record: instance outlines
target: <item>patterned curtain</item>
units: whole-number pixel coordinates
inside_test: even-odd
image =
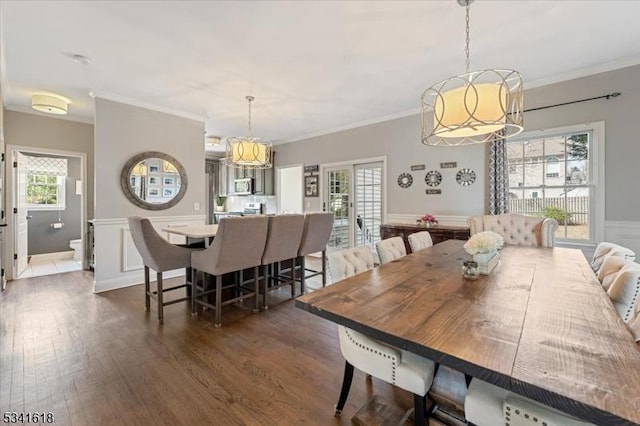
[[[489,213],[492,215],[507,213],[509,208],[508,198],[509,192],[506,139],[496,132],[494,139],[489,142]]]

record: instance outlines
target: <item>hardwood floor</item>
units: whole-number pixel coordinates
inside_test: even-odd
[[[93,295],[92,275],[85,271],[12,281],[0,298],[0,412],[53,412],[57,424],[68,425],[100,424],[215,425],[307,424],[329,425],[350,424],[350,419],[374,393],[406,410],[412,406],[411,395],[375,379],[369,381],[357,369],[347,404],[341,418],[332,417],[342,379],[344,360],[339,352],[336,325],[294,307],[287,287],[270,294],[270,310],[256,314],[231,305],[223,311],[223,327],[216,329],[213,325],[213,312],[209,311],[191,317],[187,302],[164,307],[164,326],[157,323],[155,307],[145,313],[142,285]],[[316,279],[309,284],[310,290],[319,286]]]

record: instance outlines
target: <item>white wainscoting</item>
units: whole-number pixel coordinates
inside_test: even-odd
[[[133,242],[126,218],[117,218],[113,219],[94,219],[94,250],[96,262],[94,274],[94,292],[97,293],[139,284],[144,282],[144,266],[141,258]],[[192,216],[176,216],[154,217],[150,218],[153,225],[160,235],[172,243],[179,244],[185,242],[185,237],[173,235],[161,229],[193,225],[200,225],[205,223],[205,215],[194,215]],[[168,278],[184,275],[184,269],[165,272],[164,276]],[[151,274],[152,280],[156,274]]]
[[[605,221],[605,239],[606,241],[618,244],[628,248],[634,251],[639,258],[640,256],[640,221]]]
[[[418,219],[419,219],[424,215],[418,214],[388,214],[387,219],[385,223],[398,223],[415,224]],[[440,225],[457,226],[468,226],[467,221],[468,216],[441,216],[439,215],[435,217]]]

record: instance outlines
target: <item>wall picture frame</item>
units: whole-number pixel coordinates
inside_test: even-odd
[[[305,176],[305,197],[318,197],[318,175],[312,175],[310,176]]]

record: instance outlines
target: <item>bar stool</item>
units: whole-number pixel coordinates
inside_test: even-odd
[[[305,294],[306,283],[306,279],[319,275],[322,275],[322,282],[323,288],[326,284],[326,249],[333,227],[333,223],[334,217],[332,213],[326,213],[307,213],[305,216],[304,228],[300,245],[298,252],[300,276],[299,280],[301,284],[301,294]],[[321,263],[321,271],[306,268],[305,256],[317,252],[321,252],[322,256]],[[292,269],[292,275],[295,275],[295,269]],[[307,272],[312,272],[308,275],[307,276]]]
[[[255,297],[254,312],[258,312],[259,300],[259,285],[258,268],[261,262],[265,247],[268,229],[268,216],[255,216],[253,217],[229,217],[221,219],[216,235],[210,246],[206,249],[192,253],[191,265],[197,278],[197,271],[202,271],[204,275],[202,288],[197,285],[197,279],[192,279],[192,313],[196,313],[196,303],[216,310],[214,325],[219,328],[222,323],[222,306],[241,301],[251,297]],[[222,287],[222,274],[239,271],[253,267],[254,279],[254,287],[250,289],[238,283]],[[228,288],[235,288],[240,293],[232,298],[222,302],[222,291]],[[206,288],[207,274],[212,275],[214,288],[209,290]],[[205,296],[215,293],[215,305],[210,304],[205,300]]]
[[[291,259],[292,263],[292,271],[295,271],[296,265],[296,260],[302,237],[305,221],[305,217],[300,214],[283,214],[269,217],[268,234],[264,252],[261,263],[264,267],[264,284],[263,288],[264,292],[263,305],[264,310],[268,308],[267,299],[267,292],[281,287],[285,285],[291,285],[291,298],[295,297],[295,280],[293,276],[288,279],[284,278],[276,272],[274,270],[274,264],[282,261]],[[272,286],[269,287],[269,281],[272,281]],[[279,267],[275,269],[279,271]]]
[[[191,261],[191,254],[198,249],[181,247],[170,243],[157,233],[149,219],[135,216],[128,218],[129,229],[135,246],[142,258],[144,267],[145,301],[145,309],[149,311],[151,298],[157,301],[158,321],[163,322],[163,307],[167,305],[190,299],[190,285],[192,280]],[[184,284],[167,288],[163,288],[163,272],[186,267],[186,278]],[[166,302],[164,300],[164,293],[175,290],[186,287],[187,291],[186,297]],[[156,271],[157,283],[156,291],[150,291],[150,268]]]

